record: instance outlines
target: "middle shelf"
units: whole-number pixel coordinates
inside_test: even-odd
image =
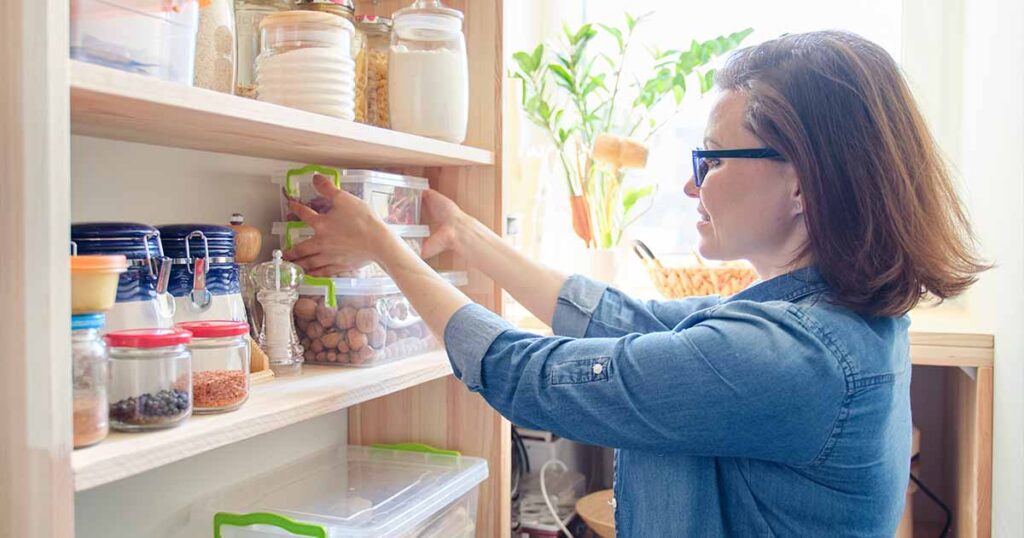
[[[196,415],[177,428],[136,434],[113,433],[101,444],[72,452],[72,464],[76,491],[85,490],[139,474],[152,469],[299,422],[346,408],[411,387],[450,375],[452,371],[445,351],[440,350],[373,368],[341,368],[325,366],[306,366],[300,376],[279,378],[271,382],[253,387],[249,401],[237,411],[212,415]]]

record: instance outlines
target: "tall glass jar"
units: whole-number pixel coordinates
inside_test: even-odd
[[[336,117],[346,120],[353,120],[355,116],[355,65],[349,54],[354,27],[346,18],[323,12],[298,10],[267,15],[260,24],[261,38],[261,52],[256,66],[257,99],[285,106]]]
[[[248,399],[249,389],[250,348],[248,339],[249,327],[247,323],[232,321],[194,321],[178,324],[178,328],[192,333],[193,338],[189,348],[192,354],[193,411],[198,414],[227,412],[237,409]]]
[[[235,89],[234,94],[251,98],[256,98],[255,63],[260,51],[260,37],[259,24],[266,15],[277,12],[289,10],[291,4],[286,0],[235,0],[236,60]]]
[[[366,38],[366,58],[367,70],[366,95],[367,107],[366,122],[377,127],[390,128],[388,96],[388,59],[391,36],[392,22],[391,18],[372,16],[358,16],[357,21],[357,28],[363,32]]]
[[[108,365],[107,349],[98,333],[105,323],[105,316],[101,313],[73,315],[71,319],[71,336],[73,381],[73,448],[81,448],[95,444],[107,437],[109,430],[107,399]]]
[[[356,27],[351,42],[351,52],[349,56],[355,63],[355,121],[366,124],[367,106],[367,46],[364,34]],[[296,0],[297,6],[301,9],[331,13],[343,17],[355,26],[355,8],[352,0]]]
[[[460,11],[443,6],[440,0],[418,0],[409,7],[395,12],[389,60],[389,103],[391,127],[396,130],[462,144],[466,137],[469,102],[468,65],[465,38],[462,31],[463,15]]]
[[[105,337],[110,353],[109,414],[112,428],[123,431],[137,431],[168,428],[179,425],[192,414],[191,354],[186,346],[193,340],[190,332],[178,329],[139,329],[110,332]]]

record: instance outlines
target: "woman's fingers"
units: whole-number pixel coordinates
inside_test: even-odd
[[[312,227],[314,223],[320,216],[316,211],[301,203],[296,201],[289,201],[289,207],[293,213],[299,217],[305,223]]]
[[[343,192],[333,184],[327,176],[320,174],[314,174],[313,181],[313,186],[318,193],[328,199],[333,200],[338,193]]]
[[[342,265],[328,265],[328,266],[315,269],[307,272],[307,274],[317,277],[332,277],[352,271],[350,267]]]

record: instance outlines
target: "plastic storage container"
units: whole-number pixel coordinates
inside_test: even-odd
[[[109,433],[109,423],[107,393],[108,371],[108,359],[107,350],[99,333],[105,322],[104,314],[98,313],[73,315],[71,319],[71,337],[73,381],[73,448],[80,448],[93,445],[103,440]]]
[[[73,253],[70,260],[71,272],[72,302],[72,314],[78,314],[96,312],[102,312],[110,309],[116,303],[119,275],[127,270],[127,258],[122,255],[102,255],[78,256]]]
[[[272,234],[279,237],[282,250],[289,250],[298,244],[314,236],[314,232],[308,225],[302,222],[275,222],[272,226]],[[402,238],[409,247],[420,257],[423,243],[430,234],[429,226],[392,226],[391,229]],[[354,278],[371,278],[388,276],[377,263],[371,263],[358,269],[337,274],[331,276]]]
[[[179,425],[192,414],[191,355],[187,347],[193,337],[190,332],[178,329],[140,329],[110,332],[105,337],[110,357],[109,414],[112,429],[126,431],[136,431],[167,428]]]
[[[131,72],[147,74],[169,81],[191,86],[194,78],[194,64],[198,23],[199,0],[70,0],[70,54],[72,58]]]
[[[460,11],[445,7],[440,0],[418,0],[409,7],[396,11],[394,17],[389,60],[389,102],[391,127],[396,130],[458,143],[465,141],[467,131],[469,102],[468,65],[465,38],[462,31],[463,15]]]
[[[354,61],[355,71],[355,89],[354,98],[355,106],[354,113],[356,122],[366,123],[367,98],[366,94],[367,76],[366,54],[367,52],[365,34],[355,24],[355,6],[352,0],[295,0],[298,9],[330,13],[343,18],[353,24],[354,28],[351,43],[351,49],[349,57]]]
[[[249,327],[247,323],[231,321],[199,321],[182,323],[176,326],[193,334],[189,347],[192,357],[193,412],[198,414],[226,412],[237,409],[248,399],[249,385],[250,349],[248,339]]]
[[[350,169],[342,170],[314,165],[309,165],[275,174],[274,183],[282,186],[281,209],[282,221],[301,221],[288,207],[289,200],[296,200],[321,213],[327,213],[333,206],[332,201],[320,195],[313,186],[313,179],[316,174],[327,176],[337,187],[362,199],[373,208],[385,223],[393,225],[420,225],[422,193],[429,188],[429,182],[426,178],[375,171]]]
[[[282,221],[300,222],[300,218],[289,209],[289,201],[297,201],[321,213],[325,213],[333,207],[332,201],[320,195],[313,186],[314,175],[323,175],[333,182],[336,187],[340,189],[341,172],[339,169],[311,164],[302,167],[289,169],[275,173],[273,177],[273,182],[282,187],[280,202]]]
[[[355,119],[355,62],[351,57],[352,40],[355,30],[351,22],[333,14],[314,11],[288,11],[269,14],[260,21],[261,52],[256,61],[257,99],[281,105],[348,120]]]
[[[223,320],[246,321],[246,315],[244,303],[241,294],[238,265],[234,262],[235,248],[235,232],[231,227],[206,224],[176,224],[159,227],[164,253],[172,259],[168,288],[176,304],[174,319],[177,323],[201,320]]]
[[[367,111],[366,122],[377,127],[390,128],[388,96],[388,58],[390,45],[392,22],[391,18],[372,16],[359,16],[356,20],[358,29],[364,33],[366,40],[367,75],[366,90]]]
[[[223,538],[278,536],[305,536],[387,538],[405,537],[468,538],[475,536],[478,487],[488,476],[487,462],[483,459],[462,456],[400,451],[391,449],[350,446],[324,451],[224,490],[193,506],[189,523],[194,533],[207,532],[211,523]]]
[[[170,276],[171,260],[164,255],[160,239],[160,232],[154,227],[139,223],[100,222],[72,224],[71,237],[79,256],[96,255],[124,255],[127,259],[128,269],[119,275],[115,305],[106,312],[106,331],[140,328],[168,328],[172,326],[175,306],[172,296],[167,292],[168,280]]]
[[[306,363],[360,366],[373,366],[418,355],[436,348],[437,343],[429,329],[402,294],[397,285],[389,278],[354,279],[306,277],[299,289],[299,298],[294,307],[295,324],[304,350]],[[444,275],[456,286],[465,283],[465,273],[448,273]]]
[[[235,0],[236,52],[235,95],[251,98],[256,98],[256,85],[255,68],[256,60],[261,50],[259,25],[265,16],[272,13],[288,10],[291,5],[285,0]]]

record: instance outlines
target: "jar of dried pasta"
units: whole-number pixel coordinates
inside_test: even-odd
[[[367,102],[366,88],[367,84],[367,73],[366,42],[364,34],[357,27],[351,42],[351,58],[355,63],[355,121],[366,124]],[[355,25],[355,9],[353,0],[297,0],[296,5],[299,9],[325,12],[340,16]]]
[[[388,95],[388,61],[392,24],[391,18],[372,16],[357,16],[357,27],[366,36],[367,74],[366,96],[367,104],[367,123],[379,127],[390,128]]]

